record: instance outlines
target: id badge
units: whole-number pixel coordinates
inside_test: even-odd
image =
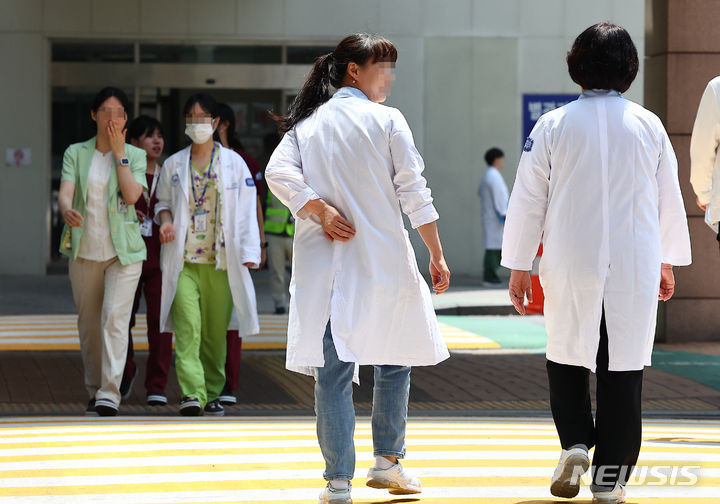
[[[148,218],[146,218],[140,223],[140,227],[141,235],[145,237],[151,237],[152,235],[152,222],[153,221]]]
[[[123,198],[119,196],[117,200],[117,209],[118,213],[127,213],[128,209],[128,205],[127,204]]]
[[[203,211],[197,210],[194,215],[194,230],[197,232],[207,232],[207,211],[201,210]]]

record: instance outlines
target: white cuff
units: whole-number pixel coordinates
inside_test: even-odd
[[[408,215],[412,228],[416,229],[421,226],[439,220],[439,215],[433,204],[430,203],[413,212]]]

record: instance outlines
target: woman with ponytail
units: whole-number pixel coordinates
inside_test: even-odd
[[[428,286],[420,274],[400,211],[405,213],[428,247],[433,288],[438,295],[448,289],[450,273],[444,259],[436,224],[438,216],[422,173],[424,166],[406,121],[399,110],[381,105],[389,92],[397,51],[391,42],[380,36],[355,33],[342,40],[333,52],[319,58],[287,115],[275,117],[285,135],[269,161],[265,174],[270,189],[296,217],[286,368],[314,376],[318,439],[326,464],[324,476],[329,483],[320,495],[319,503],[351,503],[350,482],[355,471],[353,381],[358,381],[358,365],[374,365],[374,389],[372,423],[375,464],[368,472],[367,486],[387,489],[393,494],[412,494],[421,492],[420,480],[409,475],[397,460],[404,457],[411,366],[436,364],[449,356],[438,329]],[[338,90],[331,98],[331,87]]]

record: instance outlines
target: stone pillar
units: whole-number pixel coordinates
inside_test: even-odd
[[[696,199],[689,181],[690,169],[689,143],[695,116],[701,96],[708,81],[720,74],[720,33],[717,22],[720,18],[720,3],[716,0],[646,0],[645,106],[660,116],[666,127],[678,158],[680,182],[687,212],[693,252],[693,265],[675,269],[676,285],[675,297],[660,307],[657,340],[667,342],[696,341],[720,341],[720,255],[715,234],[704,222],[703,214],[696,205]]]

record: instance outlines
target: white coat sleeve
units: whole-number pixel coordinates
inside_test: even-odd
[[[241,264],[250,263],[259,265],[261,261],[261,248],[260,237],[257,219],[257,192],[253,176],[244,160],[238,155],[233,153],[234,164],[240,179],[237,193],[236,212],[235,218],[239,221],[239,248]],[[236,191],[225,191],[231,195]]]
[[[424,163],[420,154],[416,149],[410,128],[401,112],[396,109],[391,109],[390,149],[393,166],[393,183],[396,195],[400,203],[403,212],[407,215],[413,229],[438,220],[439,216],[434,206],[430,190],[427,186],[426,180],[422,175],[424,168]]]
[[[168,163],[167,160],[160,173],[160,178],[157,185],[155,194],[158,199],[158,201],[155,207],[155,214],[153,219],[158,226],[160,222],[159,214],[163,210],[169,210],[172,214],[172,199],[171,172],[175,172],[172,162]]]
[[[547,122],[541,117],[526,142],[518,167],[516,178],[510,198],[505,222],[502,245],[501,265],[510,269],[526,271],[531,270],[533,260],[536,256],[543,232],[548,201],[550,170],[550,152],[547,137]]]
[[[691,166],[690,181],[698,200],[702,205],[710,202],[712,191],[712,175],[714,170],[718,146],[720,142],[720,105],[713,86],[713,80],[707,86],[702,96],[698,109],[692,133],[690,147]]]
[[[503,178],[498,171],[495,177],[494,176],[490,185],[493,201],[493,206],[498,216],[502,218],[506,217],[508,205],[508,190]]]
[[[679,266],[689,265],[691,261],[691,247],[686,215],[678,177],[678,169],[677,160],[671,143],[663,127],[659,125],[661,135],[662,149],[659,160],[656,176],[658,187],[658,206],[661,241],[662,262],[668,264]]]
[[[310,216],[309,212],[301,209],[311,200],[321,198],[307,185],[303,173],[301,156],[294,129],[287,132],[271,156],[265,171],[265,176],[268,186],[273,194],[289,209],[296,218],[304,219]]]

